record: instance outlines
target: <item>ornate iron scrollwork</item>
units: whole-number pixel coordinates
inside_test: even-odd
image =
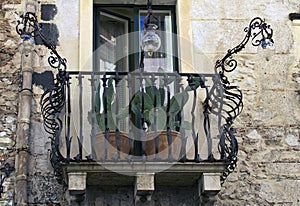
[[[234,171],[237,161],[238,146],[237,141],[234,135],[235,131],[232,127],[233,122],[243,109],[242,94],[241,90],[236,86],[230,85],[230,81],[228,80],[227,73],[234,71],[237,67],[237,60],[233,59],[233,55],[241,51],[251,39],[252,46],[262,46],[263,50],[268,45],[275,43],[272,38],[273,34],[273,31],[270,26],[264,20],[259,17],[255,17],[244,30],[246,33],[245,37],[239,45],[229,50],[225,56],[221,59],[216,61],[215,68],[216,77],[213,80],[214,84],[208,95],[208,102],[207,106],[210,112],[216,114],[219,118],[218,122],[220,142],[219,145],[219,151],[221,155],[221,159],[228,160],[230,164],[224,173],[222,174],[221,178],[222,184],[229,174]]]
[[[50,55],[48,58],[48,62],[51,67],[57,71],[54,88],[45,91],[41,98],[40,105],[41,103],[41,110],[43,118],[44,127],[47,132],[51,135],[51,163],[54,169],[55,174],[58,178],[59,182],[62,182],[62,175],[61,162],[68,162],[70,158],[69,156],[65,157],[60,153],[59,148],[59,140],[62,130],[62,121],[60,117],[61,114],[64,109],[67,108],[65,112],[70,114],[70,104],[68,103],[66,98],[70,91],[69,84],[69,73],[66,71],[67,67],[66,63],[66,59],[61,57],[57,51],[55,45],[48,41],[46,37],[43,35],[42,30],[38,22],[35,13],[28,12],[23,15],[22,16],[16,27],[17,32],[21,37],[25,41],[30,38],[39,36],[44,44],[50,51]],[[70,150],[71,138],[68,131],[66,137],[67,150]]]

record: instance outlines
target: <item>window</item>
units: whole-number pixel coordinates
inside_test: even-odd
[[[140,43],[143,31],[144,24],[144,20],[147,14],[147,10],[145,6],[141,6],[133,5],[129,6],[107,5],[96,5],[94,9],[94,71],[132,71],[139,69],[140,53]],[[159,28],[157,32],[161,39],[161,46],[159,50],[150,54],[145,53],[145,71],[156,71],[161,68],[169,72],[176,71],[178,70],[177,61],[176,39],[174,33],[176,33],[175,12],[174,6],[161,6],[157,7],[153,6],[153,14],[158,20]]]

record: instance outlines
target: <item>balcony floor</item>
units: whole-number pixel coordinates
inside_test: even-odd
[[[223,162],[206,162],[194,163],[190,162],[186,163],[177,163],[155,162],[107,162],[103,163],[97,162],[83,162],[79,163],[70,163],[63,166],[65,174],[77,172],[87,172],[87,185],[92,186],[98,185],[99,186],[103,185],[107,186],[112,185],[124,186],[129,185],[133,185],[135,180],[136,174],[141,173],[155,173],[155,181],[156,185],[169,186],[167,185],[178,186],[185,186],[194,185],[200,178],[203,173],[219,173],[223,172],[228,164]]]

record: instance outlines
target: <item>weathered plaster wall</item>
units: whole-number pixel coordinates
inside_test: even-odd
[[[300,11],[300,4],[298,0],[290,1],[271,0],[259,1],[230,1],[218,0],[214,1],[204,0],[192,0],[190,9],[196,60],[209,59],[211,64],[226,51],[239,43],[244,37],[243,29],[247,26],[251,19],[257,16],[264,17],[274,30],[274,38],[276,45],[276,54],[268,59],[264,58],[261,53],[257,53],[257,49],[249,44],[244,51],[236,57],[239,63],[237,70],[230,75],[231,81],[240,86],[244,94],[244,109],[240,117],[235,124],[239,144],[238,165],[234,173],[230,175],[219,194],[218,201],[215,205],[300,205],[300,164],[299,160],[300,154],[300,124],[299,77],[299,42],[295,36],[300,35],[299,31],[288,18],[289,13]],[[199,71],[204,62],[199,61],[194,64],[199,66]]]
[[[33,88],[34,98],[32,104],[31,138],[30,143],[31,155],[29,161],[29,171],[28,196],[29,204],[36,205],[53,205],[66,204],[64,198],[64,190],[63,185],[59,185],[54,175],[54,172],[50,162],[50,157],[51,141],[48,133],[46,133],[43,127],[42,122],[40,103],[41,96],[45,90],[50,89],[53,85],[53,78],[55,78],[56,70],[50,67],[48,62],[48,58],[50,54],[49,50],[43,46],[36,46],[36,54],[37,64],[33,74]],[[78,58],[78,24],[76,20],[78,1],[64,1],[60,0],[50,1],[45,0],[38,3],[38,16],[42,26],[46,24],[51,25],[50,31],[45,34],[48,39],[53,39],[52,43],[57,44],[57,50],[62,57],[68,59],[68,69],[73,70],[77,70]]]

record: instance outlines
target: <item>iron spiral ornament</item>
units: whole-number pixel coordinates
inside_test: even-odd
[[[55,175],[60,183],[62,183],[62,173],[61,162],[69,162],[69,157],[65,157],[60,153],[59,146],[59,139],[62,132],[63,126],[62,120],[60,116],[68,103],[66,98],[69,93],[70,89],[69,84],[69,74],[67,71],[67,60],[59,55],[56,49],[56,45],[47,40],[47,38],[43,35],[41,26],[40,25],[35,14],[36,13],[28,12],[21,16],[21,20],[17,21],[16,31],[20,36],[23,41],[38,37],[41,38],[43,45],[47,47],[50,51],[50,55],[48,59],[49,66],[57,71],[56,78],[54,83],[54,87],[45,91],[42,95],[40,102],[43,119],[43,124],[46,132],[52,136],[50,136],[51,142],[51,153],[50,160],[53,167]],[[70,149],[71,142],[72,138],[70,137],[68,132],[65,136],[66,142],[68,149]],[[70,112],[70,107],[67,107],[66,113]]]
[[[223,184],[229,174],[233,172],[236,167],[237,163],[238,146],[237,141],[234,135],[235,131],[232,126],[235,119],[239,116],[243,109],[243,98],[242,91],[236,86],[231,85],[228,77],[228,73],[233,72],[238,66],[237,60],[233,58],[233,55],[244,49],[247,43],[248,44],[250,40],[252,45],[256,47],[261,46],[265,49],[267,44],[273,44],[273,29],[260,17],[253,18],[248,26],[244,30],[246,34],[243,40],[238,45],[231,49],[229,49],[225,56],[221,59],[217,60],[215,66],[215,72],[216,76],[213,80],[214,84],[208,95],[208,103],[209,111],[219,117],[218,121],[219,135],[220,140],[218,149],[221,155],[221,159],[227,160],[230,164],[221,176],[221,183]]]

